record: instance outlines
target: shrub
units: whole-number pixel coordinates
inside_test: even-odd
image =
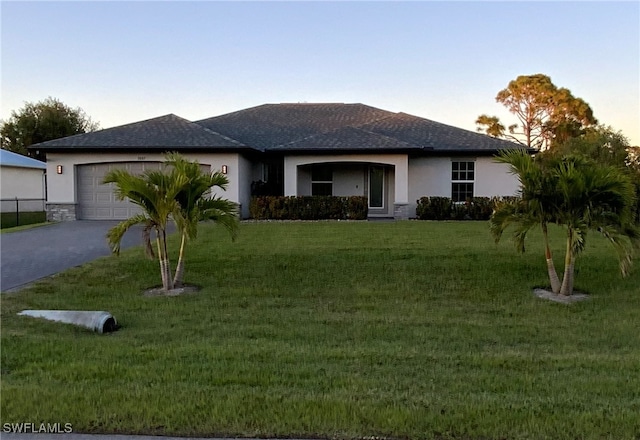
[[[368,201],[367,197],[361,196],[355,196],[351,197],[348,197],[347,204],[347,218],[353,220],[366,220],[368,213]]]
[[[488,220],[491,216],[498,202],[512,200],[517,197],[504,196],[506,197],[476,197],[469,199],[463,203],[454,203],[449,197],[421,197],[417,202],[416,215],[418,219],[425,220]]]
[[[474,197],[474,198],[467,200],[465,204],[466,208],[466,213],[471,220],[488,220],[492,214],[496,204],[499,199],[498,197],[488,198],[490,197]]]
[[[418,218],[424,220],[447,220],[452,218],[452,208],[453,204],[450,198],[446,197],[422,197],[416,202],[418,203],[416,213]]]
[[[362,220],[367,218],[368,210],[367,198],[359,196],[344,197],[332,196],[261,196],[252,198],[250,204],[250,216],[254,219],[289,220],[303,220],[338,219]]]

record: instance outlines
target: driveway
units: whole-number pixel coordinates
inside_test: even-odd
[[[0,270],[1,274],[0,291],[16,291],[28,284],[41,278],[46,277],[110,254],[105,236],[108,229],[116,225],[119,221],[70,221],[52,224],[25,230],[0,234]],[[123,236],[122,249],[141,244],[141,227],[134,227]]]

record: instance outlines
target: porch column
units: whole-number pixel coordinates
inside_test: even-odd
[[[408,156],[406,155],[398,159],[395,165],[395,185],[394,218],[397,219],[408,219],[409,217],[408,206],[409,208],[408,192],[409,184],[408,180],[409,176],[408,167]]]
[[[297,162],[285,156],[284,161],[284,196],[297,196]]]

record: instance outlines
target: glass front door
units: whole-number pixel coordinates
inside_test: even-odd
[[[369,193],[368,197],[369,203],[369,208],[384,208],[384,168],[380,166],[373,166],[369,168]]]

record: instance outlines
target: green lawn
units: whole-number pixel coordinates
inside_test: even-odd
[[[640,265],[638,261],[630,278],[621,279],[614,253],[600,237],[590,234],[585,255],[577,262],[576,289],[591,294],[590,300],[568,306],[535,298],[531,288],[546,285],[545,266],[538,234],[531,237],[527,254],[519,257],[508,239],[496,247],[484,222],[341,222],[243,223],[238,241],[232,244],[221,227],[202,226],[198,241],[190,249],[185,281],[202,286],[200,293],[176,297],[143,297],[143,289],[160,284],[158,263],[141,258],[142,249],[132,249],[67,272],[16,294],[2,296],[2,422],[71,423],[75,432],[160,434],[194,436],[236,436],[349,438],[528,439],[639,439],[640,433]],[[123,327],[116,333],[101,336],[75,327],[15,315],[25,308],[109,310]],[[554,231],[558,266],[562,261],[563,244],[559,229]]]
[[[42,223],[46,221],[46,212],[42,211],[36,212],[22,212],[18,213],[12,212],[0,213],[0,229],[14,228],[15,227],[34,224],[38,223]]]

